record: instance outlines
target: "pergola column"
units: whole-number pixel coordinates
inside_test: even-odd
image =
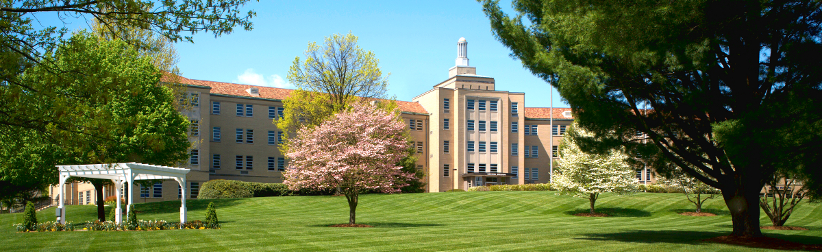
[[[116,204],[115,215],[115,223],[120,224],[122,224],[122,214],[121,201],[120,199],[122,198],[121,191],[123,180],[119,179],[114,179],[111,181],[113,181],[115,189]]]
[[[181,197],[180,218],[180,222],[181,224],[187,222],[187,215],[186,200],[187,190],[186,181],[185,177],[178,177],[174,179],[180,184],[181,192]]]
[[[130,170],[126,172],[126,176],[128,181],[127,188],[128,201],[127,208],[127,213],[126,217],[128,218],[132,210],[133,204],[133,190],[134,178],[135,174]]]
[[[65,183],[68,177],[68,176],[61,173],[59,177],[59,183],[58,187],[59,193],[59,197],[58,208],[56,209],[57,221],[62,224],[65,224],[66,220],[65,219],[65,203],[64,205],[65,197]]]

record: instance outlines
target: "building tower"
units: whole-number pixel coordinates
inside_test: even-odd
[[[469,66],[469,60],[467,57],[467,40],[463,37],[461,37],[458,42],[458,57],[456,58],[456,62],[455,66],[462,66],[466,67]]]

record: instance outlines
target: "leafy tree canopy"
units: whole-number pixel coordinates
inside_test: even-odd
[[[498,39],[512,50],[512,56],[521,60],[525,67],[554,86],[574,110],[579,124],[603,137],[602,141],[590,141],[593,150],[601,151],[614,146],[621,146],[647,154],[661,155],[704,183],[720,189],[732,215],[734,235],[760,236],[758,198],[760,189],[777,168],[799,169],[815,181],[822,182],[822,159],[818,150],[822,147],[822,61],[818,60],[822,55],[822,1],[711,1],[701,0],[624,2],[602,1],[561,1],[515,0],[512,5],[518,15],[511,17],[501,11],[496,0],[483,0],[483,8]],[[632,136],[636,130],[647,133],[650,145],[643,145]],[[617,132],[617,137],[606,137],[605,132]]]

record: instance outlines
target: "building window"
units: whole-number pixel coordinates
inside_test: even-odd
[[[448,141],[444,141],[443,144],[443,149],[444,153],[449,153],[450,151],[450,142]]]
[[[252,144],[253,142],[253,130],[251,129],[247,129],[246,132],[246,143]]]
[[[220,142],[221,140],[221,131],[220,127],[213,127],[212,137],[212,141],[216,142]]]
[[[525,158],[529,158],[530,156],[530,146],[524,146],[524,156]]]
[[[277,112],[276,107],[270,106],[268,108],[268,115],[269,119],[273,119],[276,118]]]
[[[493,153],[497,153],[498,151],[498,146],[497,142],[490,142],[490,152]]]
[[[480,163],[479,166],[479,172],[486,172],[486,164]]]
[[[278,131],[277,134],[277,142],[278,144],[282,144],[283,142],[283,133],[282,131]]]
[[[467,144],[467,151],[472,152],[475,150],[474,145],[475,142],[473,141],[468,141]]]
[[[195,199],[198,197],[199,193],[199,183],[197,182],[191,182],[190,185],[190,197],[191,199]]]
[[[177,183],[178,187],[178,199],[182,197],[182,189],[180,185],[178,184]]]
[[[199,105],[199,93],[196,93],[192,92],[191,94],[190,92],[191,98],[191,103],[193,107],[198,107]]]
[[[486,142],[484,141],[479,141],[479,152],[486,152]]]
[[[495,132],[498,131],[498,122],[496,121],[490,121],[490,130],[491,132]]]
[[[645,179],[646,181],[650,181],[651,179],[651,173],[650,169],[645,169]]]
[[[447,110],[450,109],[450,100],[446,98],[444,99],[443,100],[443,109]]]
[[[483,132],[486,131],[486,121],[482,120],[480,120],[479,123],[479,131]]]
[[[190,120],[190,127],[191,135],[194,136],[199,136],[199,120]]]
[[[273,157],[268,157],[268,170],[273,171],[276,169],[275,166],[275,158]]]
[[[236,158],[236,169],[242,169],[243,167],[243,156],[241,155],[237,155]]]
[[[148,198],[149,196],[149,187],[142,185],[141,184],[140,191],[140,197],[143,198]]]
[[[246,169],[249,170],[253,169],[253,156],[246,156]]]
[[[511,112],[512,116],[519,116],[517,115],[518,113],[518,103],[516,102],[512,102],[511,108]]]
[[[524,135],[526,135],[526,136],[531,134],[530,131],[531,130],[530,125],[524,125]]]
[[[216,169],[220,169],[221,167],[221,158],[220,154],[213,154],[212,161],[212,168]]]
[[[443,129],[445,130],[449,130],[450,128],[450,123],[449,119],[445,118],[447,119],[443,119]]]
[[[467,166],[467,172],[470,173],[474,173],[475,171],[475,164],[473,163],[468,163]]]
[[[474,125],[475,121],[473,120],[467,120],[467,130],[469,131],[473,131],[474,129]]]
[[[490,172],[493,173],[497,173],[498,171],[498,164],[490,164]]]
[[[490,111],[497,111],[498,109],[498,102],[497,100],[493,100],[491,101],[490,102]]]
[[[450,175],[450,165],[448,164],[444,164],[443,167],[443,176],[445,177],[449,177]]]
[[[285,171],[285,158],[283,157],[278,157],[277,160],[277,170],[280,171]]]
[[[212,114],[217,115],[221,114],[220,113],[220,102],[215,102],[217,101],[213,102],[212,103]]]
[[[537,126],[539,125],[530,125],[531,129],[531,135],[538,135],[538,131]]]
[[[253,105],[249,104],[247,104],[246,106],[245,104],[245,108],[246,116],[248,117],[252,117],[253,115]]]
[[[514,156],[518,156],[518,143],[512,143],[511,146],[511,155]]]
[[[552,157],[557,157],[558,155],[558,146],[552,146]]]
[[[418,120],[416,121],[417,123],[417,130],[423,130],[423,120]]]
[[[199,165],[199,153],[198,149],[192,149],[190,152],[190,164],[193,165]]]
[[[511,173],[513,174],[512,179],[517,179],[518,177],[518,166],[512,166],[511,169]]]
[[[237,104],[236,109],[237,107],[236,115],[238,116],[242,116],[244,115],[243,111],[244,105],[242,104]]]
[[[524,168],[524,180],[530,180],[530,168]]]
[[[484,100],[479,100],[479,110],[482,111],[486,110],[486,101]]]
[[[468,99],[467,102],[467,109],[470,110],[474,110],[474,100],[472,99]]]
[[[162,183],[155,183],[153,186],[153,197],[156,198],[162,198]]]
[[[236,143],[243,143],[243,129],[236,129]]]
[[[282,118],[284,113],[284,107],[277,107],[277,112],[278,118]]]
[[[536,145],[532,146],[531,145],[532,150],[531,157],[534,158],[538,158],[538,146]]]
[[[539,172],[538,168],[531,168],[531,180],[535,180],[535,181],[539,179]]]
[[[276,134],[274,131],[268,131],[268,144],[271,145],[275,145],[277,143],[276,140],[277,135]]]
[[[566,130],[566,125],[553,125],[552,128],[552,135],[564,135]]]
[[[417,153],[423,153],[423,142],[417,142]]]
[[[416,124],[414,119],[410,119],[409,122],[409,129],[411,130],[415,130],[416,128]]]
[[[518,122],[511,122],[511,132],[514,133],[518,132]]]

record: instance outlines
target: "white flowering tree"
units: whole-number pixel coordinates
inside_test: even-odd
[[[595,203],[601,193],[609,192],[623,194],[635,191],[636,185],[634,175],[634,169],[629,166],[626,161],[626,154],[617,150],[611,150],[605,154],[585,153],[577,143],[577,137],[593,137],[594,135],[574,123],[568,130],[559,147],[559,156],[558,165],[555,169],[554,182],[561,193],[589,199],[591,215],[595,213]]]
[[[404,135],[407,130],[397,114],[380,109],[373,105],[363,104],[355,104],[349,110],[338,113],[316,127],[304,127],[298,131],[297,136],[289,141],[286,155],[290,160],[289,170],[284,174],[285,182],[291,190],[307,189],[318,190],[337,188],[346,196],[350,208],[349,225],[355,224],[358,195],[365,191],[379,191],[387,193],[399,192],[401,187],[407,185],[402,181],[408,181],[413,178],[414,174],[402,172],[398,163],[406,156],[409,143]]]

